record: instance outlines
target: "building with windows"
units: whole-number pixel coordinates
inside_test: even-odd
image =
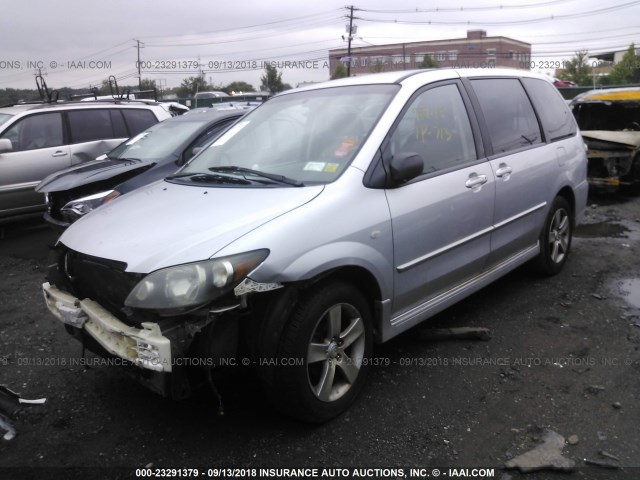
[[[359,47],[352,47],[349,60],[347,48],[329,50],[330,69],[333,73],[339,62],[351,62],[351,75],[359,75],[373,72],[410,69],[418,68],[427,55],[437,61],[439,67],[468,68],[483,68],[506,67],[530,70],[531,45],[521,41],[502,36],[488,37],[485,30],[469,30],[466,38],[393,44]]]

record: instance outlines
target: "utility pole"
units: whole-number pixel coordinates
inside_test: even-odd
[[[134,39],[137,43],[137,66],[138,72],[139,86],[139,90],[142,90],[141,77],[141,69],[140,50],[141,48],[145,48],[143,43],[141,47],[141,42],[138,40]]]
[[[348,49],[347,56],[348,60],[347,67],[347,77],[350,77],[351,61],[351,45],[353,30],[353,12],[354,8],[353,5],[349,7],[350,12],[349,19],[348,44]]]
[[[402,70],[406,70],[406,65],[405,60],[406,56],[405,49],[405,43],[403,43],[402,46]]]

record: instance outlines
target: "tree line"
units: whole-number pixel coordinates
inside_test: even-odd
[[[605,75],[599,75],[594,66],[590,65],[588,60],[589,56],[587,50],[583,50],[576,52],[574,57],[566,63],[565,68],[557,75],[560,80],[571,81],[581,86],[589,86],[595,83],[602,86],[613,85],[622,85],[636,83],[640,83],[640,58],[636,56],[635,49],[635,45],[631,44],[623,56],[622,60],[612,66],[611,71]]]
[[[230,95],[239,92],[245,93],[257,91],[252,84],[242,81],[233,81],[226,85],[208,83],[203,76],[199,75],[183,79],[180,86],[161,90],[154,80],[148,79],[142,79],[139,85],[118,85],[118,91],[122,93],[128,91],[135,92],[141,90],[156,90],[159,98],[169,95],[174,95],[180,98],[189,98],[202,91],[222,91]],[[260,91],[275,94],[293,87],[282,80],[282,72],[278,72],[277,67],[266,64],[264,73],[261,78]],[[41,101],[38,91],[34,89],[24,89],[6,88],[0,90],[0,106],[13,104],[24,101]],[[101,85],[86,89],[75,89],[64,87],[57,89],[59,99],[69,99],[79,95],[86,95],[91,89],[97,96],[110,95],[116,92],[112,91],[113,85],[110,86],[109,80],[104,80]]]

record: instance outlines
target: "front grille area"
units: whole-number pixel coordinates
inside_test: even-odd
[[[139,323],[124,313],[124,301],[135,286],[144,275],[125,272],[126,263],[86,255],[72,250],[61,245],[57,247],[57,260],[55,264],[58,272],[57,278],[64,277],[66,286],[71,289],[71,293],[81,300],[87,298],[94,300],[126,324],[139,327]]]

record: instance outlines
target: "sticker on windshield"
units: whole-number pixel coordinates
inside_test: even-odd
[[[231,128],[210,146],[212,147],[219,146],[223,145],[234,136],[247,125],[249,124],[249,121],[244,121],[238,123]]]
[[[143,132],[135,136],[127,142],[126,143],[127,146],[133,145],[134,144],[140,140],[148,135],[149,135],[150,132]]]
[[[346,157],[349,153],[357,144],[357,139],[352,137],[344,137],[338,146],[334,151],[334,156],[339,158]]]
[[[303,170],[307,171],[311,171],[322,172],[327,164],[324,162],[307,162],[303,169]]]
[[[338,169],[340,165],[341,164],[335,163],[327,163],[323,170],[324,172],[331,173],[335,173]]]

